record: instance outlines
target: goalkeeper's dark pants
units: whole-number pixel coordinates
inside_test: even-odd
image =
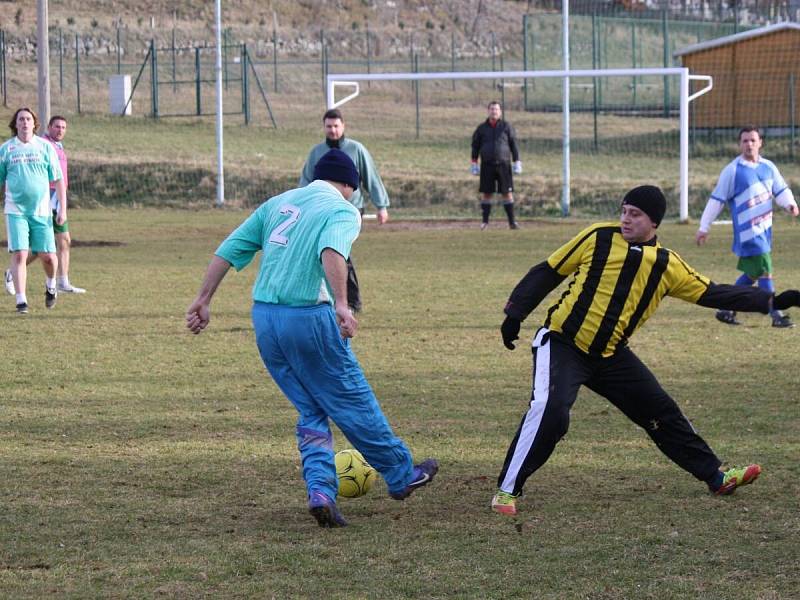
[[[547,461],[559,440],[568,432],[570,410],[576,399],[579,388],[583,385],[605,398],[624,413],[631,420],[644,429],[662,452],[678,465],[702,481],[708,481],[718,470],[721,462],[647,368],[629,348],[625,347],[609,358],[590,356],[569,342],[541,327],[533,340],[533,386],[529,409],[525,414],[509,448],[498,481],[500,490],[516,495],[521,493],[526,480]]]
[[[359,282],[351,258],[346,260],[348,270],[347,279],[347,299],[349,308],[355,313],[360,311],[362,308],[362,304],[360,296]]]

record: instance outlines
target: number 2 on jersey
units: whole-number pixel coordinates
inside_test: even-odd
[[[276,227],[271,233],[268,239],[268,243],[284,246],[288,245],[289,239],[283,234],[297,222],[301,213],[301,209],[293,205],[287,204],[281,208],[279,212],[284,215],[289,215],[289,218]]]

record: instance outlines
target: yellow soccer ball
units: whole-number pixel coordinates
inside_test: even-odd
[[[338,480],[338,494],[343,497],[350,498],[356,498],[365,495],[371,488],[377,477],[377,473],[358,451],[354,449],[348,449],[338,452],[335,456],[335,461]]]

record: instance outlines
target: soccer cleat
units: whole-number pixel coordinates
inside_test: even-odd
[[[509,228],[512,230],[515,230],[520,228],[519,224],[517,222],[513,222],[509,224]]]
[[[28,314],[28,304],[25,302],[20,303],[16,304],[16,310],[17,314],[22,315],[24,315]]]
[[[781,328],[793,328],[795,325],[791,320],[788,315],[780,315],[772,318],[772,327]]]
[[[717,490],[713,492],[716,495],[728,495],[733,494],[736,488],[741,486],[750,484],[757,479],[761,472],[761,467],[755,464],[740,468],[731,468],[723,472],[723,483]]]
[[[46,308],[50,309],[54,307],[56,303],[57,299],[57,288],[49,288],[45,287],[45,304]]]
[[[15,295],[16,292],[11,271],[10,269],[6,269],[4,276],[4,281],[6,292],[10,295]]]
[[[396,500],[403,500],[420,488],[428,484],[434,477],[438,471],[439,465],[437,459],[429,458],[414,467],[412,473],[412,480],[404,489],[399,492],[390,492],[389,495]]]
[[[316,519],[320,527],[327,528],[347,527],[347,522],[337,508],[336,503],[321,492],[312,492],[309,498],[308,505],[310,514]]]
[[[515,501],[519,497],[499,489],[492,500],[491,506],[494,511],[501,514],[513,516],[517,514],[517,510],[515,505]]]
[[[715,315],[716,319],[721,322],[726,324],[733,325],[738,325],[742,324],[736,319],[736,312],[727,310],[718,310]]]
[[[482,222],[480,225],[480,230],[483,231],[487,229],[489,224],[485,222]]]
[[[70,283],[64,284],[59,283],[56,289],[60,292],[67,293],[82,294],[86,293],[86,289],[74,286]]]

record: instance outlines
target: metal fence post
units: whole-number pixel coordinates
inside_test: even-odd
[[[663,47],[663,65],[666,69],[669,65],[669,44],[668,25],[667,10],[662,10],[662,25]],[[669,85],[669,80],[667,76],[663,77],[664,97],[664,117],[669,118],[669,104],[670,100]]]
[[[151,40],[151,99],[153,115],[154,119],[159,117],[158,79],[158,72],[157,53],[154,40]]]
[[[240,49],[241,53],[241,57],[240,59],[242,70],[242,108],[245,121],[245,125],[249,125],[250,120],[248,74],[247,66],[248,56],[246,44],[242,44]]]
[[[366,62],[367,74],[371,74],[371,50],[370,39],[369,24],[367,21],[365,29],[365,42],[366,58]],[[369,80],[367,83],[367,88],[371,87],[371,83]]]
[[[416,117],[416,139],[419,139],[420,135],[420,82],[415,80],[416,85],[415,88],[415,95]],[[419,66],[418,55],[414,54],[414,64],[413,73],[419,73]]]
[[[525,14],[523,17],[522,33],[523,37],[523,70],[528,71],[528,19],[529,15]],[[524,110],[527,110],[528,104],[528,82],[527,78],[523,78],[523,104]]]
[[[795,145],[796,116],[795,79],[794,73],[789,73],[789,105],[790,117],[789,121],[790,129],[790,136],[789,155],[793,160],[795,155],[794,151]]]
[[[326,64],[325,66],[326,53],[324,29],[320,29],[320,58],[321,74],[323,97],[326,95]]]
[[[6,51],[7,53],[5,38],[5,29],[0,32],[2,34],[1,38],[2,46],[2,83],[3,103],[4,107],[8,107],[7,100],[7,70]]]
[[[173,94],[177,93],[176,72],[176,40],[175,27],[172,28],[171,50],[172,68],[172,72]]]
[[[455,49],[455,33],[451,31],[451,72],[455,72],[456,68]],[[456,87],[455,80],[454,78],[452,81],[452,90],[455,91]]]
[[[116,32],[116,38],[117,42],[116,46],[117,62],[117,74],[121,74],[121,38],[120,27],[117,27]]]
[[[61,28],[59,28],[59,77],[60,93],[64,94],[63,93],[63,32]]]
[[[202,114],[201,101],[201,64],[200,47],[195,47],[195,81],[196,103],[196,113],[198,116]]]
[[[273,27],[273,75],[274,89],[275,93],[278,93],[278,71],[277,48],[277,32],[275,27]]]
[[[75,34],[75,55],[76,77],[76,86],[77,106],[77,110],[78,114],[81,114],[81,104],[80,81],[80,74],[79,41],[78,34]]]

